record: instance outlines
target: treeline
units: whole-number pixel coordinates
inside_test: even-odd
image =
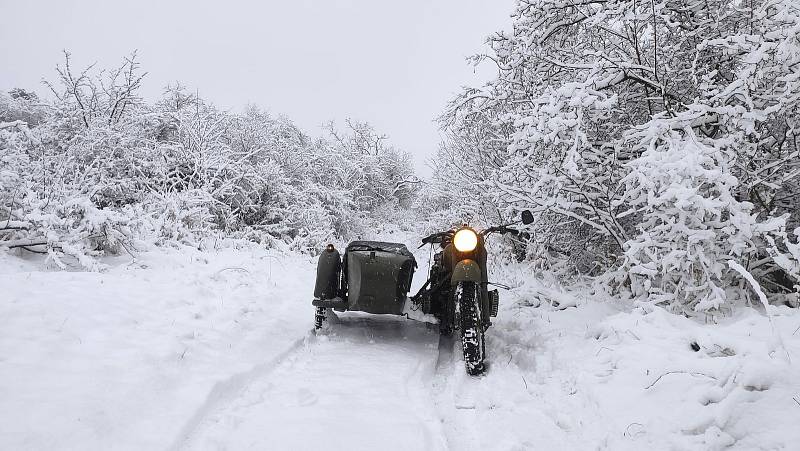
[[[464,205],[464,213],[494,223],[528,207],[536,212],[529,257],[565,275],[595,275],[606,289],[686,313],[718,311],[738,302],[760,302],[747,279],[751,274],[773,301],[796,302],[800,268],[800,249],[796,244],[800,214],[800,142],[800,4],[793,0],[738,2],[732,0],[643,2],[629,1],[519,0],[513,13],[513,28],[488,38],[489,51],[473,60],[496,65],[498,76],[483,86],[466,89],[451,102],[441,121],[448,138],[437,155],[433,197]],[[467,193],[461,187],[476,187]]]
[[[331,238],[358,234],[380,215],[408,205],[418,187],[409,155],[392,146],[368,124],[348,121],[342,132],[331,123],[328,137],[311,138],[286,118],[272,116],[252,105],[240,114],[222,111],[178,85],[167,87],[159,100],[148,104],[138,94],[144,76],[134,54],[113,70],[73,69],[68,52],[54,82],[47,84],[48,96],[20,89],[0,94],[0,247],[47,254],[49,259],[61,266],[76,264],[95,269],[99,267],[96,257],[112,252],[134,251],[142,240],[164,245],[175,241],[195,245],[204,237],[221,235],[271,243],[277,240],[299,250],[316,248]]]

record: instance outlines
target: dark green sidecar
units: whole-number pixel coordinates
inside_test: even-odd
[[[319,258],[313,304],[317,309],[316,327],[321,327],[325,308],[332,308],[338,311],[358,311],[376,314],[386,314],[403,315],[414,272],[417,264],[413,255],[404,244],[373,241],[354,241],[349,244],[342,256],[332,245],[328,245]]]

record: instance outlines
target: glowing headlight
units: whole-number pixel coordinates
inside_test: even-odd
[[[463,252],[468,252],[473,251],[476,247],[478,242],[478,238],[476,233],[472,230],[468,229],[460,229],[455,235],[453,239],[453,243],[458,251]]]

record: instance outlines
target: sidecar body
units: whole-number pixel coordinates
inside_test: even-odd
[[[320,255],[317,271],[317,276],[312,304],[320,308],[332,308],[338,311],[358,311],[376,314],[389,314],[402,315],[406,305],[414,271],[417,265],[413,255],[404,244],[372,241],[354,241],[347,246],[342,256],[331,244]]]

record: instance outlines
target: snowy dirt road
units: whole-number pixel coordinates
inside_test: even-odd
[[[276,365],[264,369],[225,401],[219,403],[188,432],[176,449],[269,449],[277,443],[284,449],[383,449],[430,450],[447,449],[431,397],[430,381],[435,371],[438,351],[438,332],[432,326],[391,317],[344,315],[328,330],[317,336],[311,335]]]
[[[0,272],[5,284],[0,303],[0,449],[27,450],[240,450],[364,450],[552,450],[791,449],[800,437],[791,414],[800,396],[800,372],[786,358],[800,355],[800,315],[795,308],[777,307],[771,312],[774,329],[766,317],[752,309],[707,325],[653,308],[634,308],[546,286],[521,268],[500,268],[508,278],[518,271],[519,287],[502,295],[500,314],[487,334],[488,372],[480,378],[466,377],[457,340],[440,339],[435,326],[398,317],[345,313],[315,334],[309,296],[314,279],[314,261],[311,257],[252,248],[199,251],[188,248],[144,253],[135,261],[110,261],[111,269],[103,273],[52,271],[35,262],[0,257]],[[421,255],[415,285],[424,282],[425,261]],[[786,351],[774,352],[775,333],[780,335]]]
[[[10,288],[0,299],[0,315],[6,319],[0,334],[0,449],[315,449],[324,444],[326,449],[447,449],[431,390],[439,351],[437,327],[396,317],[344,314],[320,333],[314,333],[310,300],[315,268],[312,258],[252,249],[199,252],[186,249],[143,254],[137,261],[108,262],[112,267],[104,274],[42,270],[39,263],[4,259],[0,269]]]

